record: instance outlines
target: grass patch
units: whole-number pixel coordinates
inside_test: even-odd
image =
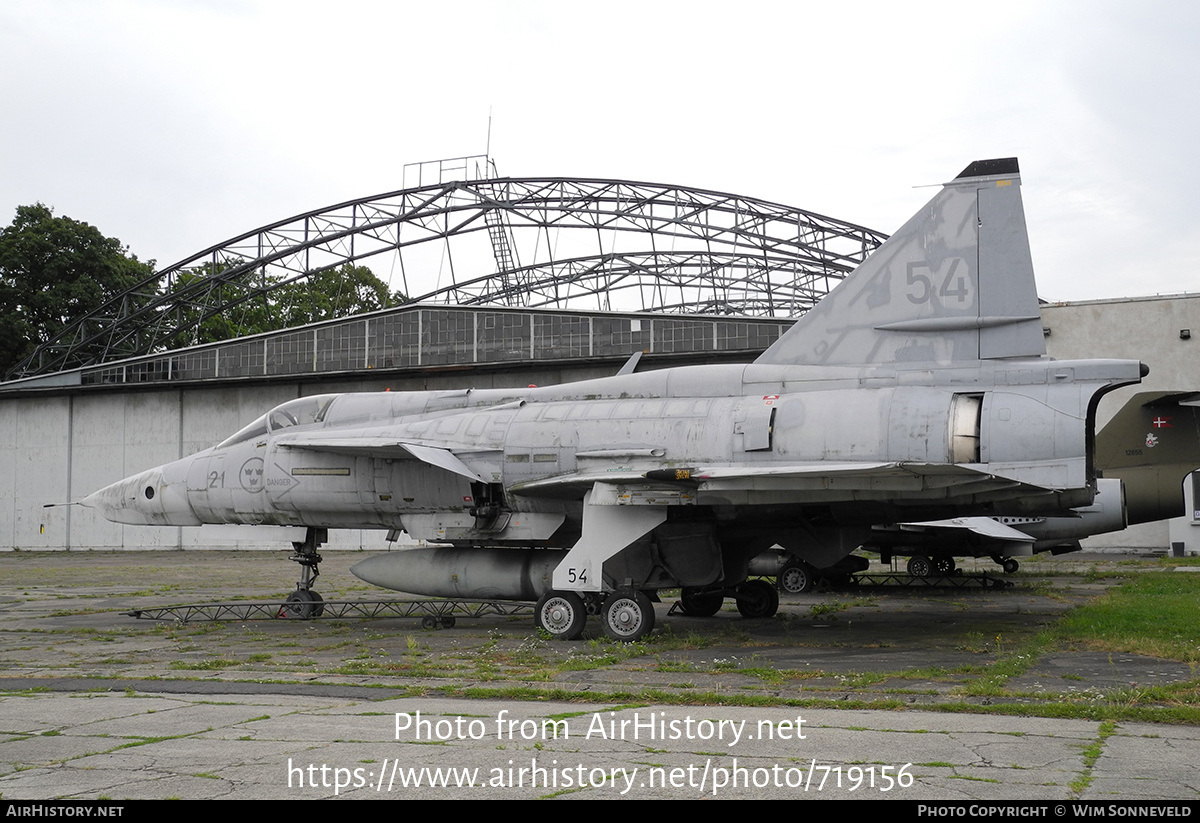
[[[745,667],[737,671],[743,674],[757,678],[765,683],[771,685],[779,685],[783,683],[785,675],[783,672],[770,667],[760,667]]]
[[[966,694],[974,696],[995,696],[1005,694],[1007,682],[1011,678],[1024,674],[1036,661],[1039,656],[1054,646],[1056,638],[1052,631],[1043,631],[1017,649],[1007,650],[998,636],[996,643],[997,660],[987,667],[983,675],[968,685],[965,690]]]
[[[1195,630],[1196,603],[1200,601],[1200,575],[1165,572],[1143,573],[1124,585],[1111,589],[1093,602],[1070,611],[1056,628],[1062,640],[1079,643],[1106,650],[1133,653],[1200,665],[1200,641]]]
[[[1083,749],[1084,767],[1079,776],[1068,785],[1075,799],[1090,786],[1092,779],[1092,769],[1102,754],[1106,740],[1115,732],[1115,723],[1106,720],[1099,728],[1097,739]]]

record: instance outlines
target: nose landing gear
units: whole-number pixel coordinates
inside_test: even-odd
[[[316,551],[328,538],[328,529],[308,527],[304,542],[293,543],[294,552],[289,559],[301,564],[301,576],[296,589],[286,598],[285,605],[281,608],[279,616],[297,619],[310,619],[319,617],[324,613],[323,597],[311,588],[319,574],[319,565],[323,557]]]

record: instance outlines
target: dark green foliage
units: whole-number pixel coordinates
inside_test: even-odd
[[[6,374],[37,345],[53,336],[71,321],[97,308],[154,273],[153,261],[142,263],[115,238],[106,238],[95,226],[65,217],[55,217],[50,207],[39,204],[18,207],[13,223],[0,230],[0,375]]]
[[[387,284],[374,275],[369,268],[346,263],[340,267],[323,271],[301,281],[283,286],[273,296],[279,308],[280,328],[294,326],[367,312],[406,301],[403,294],[389,295]]]
[[[12,224],[0,230],[0,379],[9,373],[40,344],[49,340],[71,323],[154,275],[154,261],[142,263],[115,238],[106,238],[93,226],[65,217],[55,217],[51,208],[40,204],[19,207]],[[253,270],[227,280],[207,281],[209,277],[227,270],[235,263],[220,261],[177,272],[165,288],[170,294],[188,290],[168,312],[172,315],[166,328],[179,327],[179,333],[152,346],[158,349],[214,342],[362,313],[405,302],[403,293],[389,294],[387,286],[366,267],[347,263],[288,284],[281,277]],[[135,305],[125,305],[125,313],[152,300],[161,287],[150,284],[140,294],[127,296]],[[235,304],[211,316],[204,315],[227,302]]]
[[[283,329],[375,310],[405,302],[407,298],[400,292],[390,296],[386,284],[367,267],[347,263],[290,283],[283,282],[280,276],[264,276],[257,270],[196,290],[207,278],[230,269],[233,264],[222,262],[180,271],[174,278],[168,290],[171,294],[192,288],[189,300],[177,308],[177,324],[185,328],[172,341],[170,347],[208,343]],[[206,310],[200,306],[212,306],[239,299],[243,300],[218,314],[200,319]]]

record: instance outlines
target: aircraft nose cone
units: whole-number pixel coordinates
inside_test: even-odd
[[[86,507],[96,509],[107,519],[114,522],[138,525],[149,525],[154,523],[142,501],[151,505],[161,483],[161,472],[158,468],[124,479],[101,489],[84,498],[80,503]]]
[[[188,502],[185,482],[168,482],[164,477],[164,471],[172,468],[174,464],[155,468],[129,477],[101,489],[84,498],[80,504],[98,511],[107,519],[114,522],[135,525],[200,525],[201,521],[197,518]]]

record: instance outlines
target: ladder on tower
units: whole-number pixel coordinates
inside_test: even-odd
[[[514,271],[515,265],[508,230],[500,209],[492,208],[485,212],[485,221],[499,273],[506,275]]]

